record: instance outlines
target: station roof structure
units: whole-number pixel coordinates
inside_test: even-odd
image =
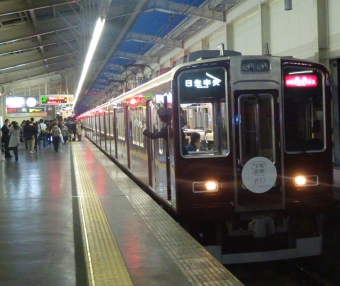
[[[96,21],[99,17],[106,18],[105,25],[93,57],[75,107],[78,114],[89,110],[123,90],[131,79],[147,71],[151,72],[161,65],[160,58],[175,49],[183,49],[185,41],[205,27],[216,21],[225,21],[225,12],[242,0],[0,0],[0,92],[14,95],[37,96],[47,94],[75,94]]]

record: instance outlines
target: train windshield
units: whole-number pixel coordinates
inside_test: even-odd
[[[226,71],[222,68],[207,68],[195,70],[184,71],[178,76],[178,80],[180,112],[180,135],[183,139],[182,143],[182,155],[188,158],[192,157],[221,156],[226,156],[229,152],[228,124],[227,119],[227,102],[226,97],[227,95],[225,82],[226,80]]]
[[[314,152],[319,152],[325,150],[325,110],[324,99],[323,74],[319,70],[288,67],[283,70],[284,89],[283,90],[284,125],[285,151],[289,153]]]
[[[240,151],[242,166],[250,159],[254,157],[261,156],[265,157],[274,162],[275,162],[274,135],[274,125],[273,96],[270,94],[265,94],[258,93],[254,94],[242,94],[238,99],[239,129]]]

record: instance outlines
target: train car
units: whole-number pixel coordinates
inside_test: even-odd
[[[86,131],[86,136],[142,186],[148,193],[168,210],[174,214],[183,227],[225,264],[293,258],[320,254],[322,250],[322,214],[333,206],[331,97],[329,73],[322,64],[297,59],[267,56],[243,56],[236,52],[221,51],[218,55],[203,51],[187,56],[187,62],[174,67],[166,73],[139,86],[80,116]],[[156,112],[161,107],[171,109],[172,115],[166,138],[150,139],[143,135],[144,128],[157,133],[163,126]],[[186,152],[185,148],[193,132],[201,134],[201,143],[194,152]]]

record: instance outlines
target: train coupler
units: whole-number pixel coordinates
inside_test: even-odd
[[[273,219],[269,217],[260,215],[252,219],[252,220],[248,225],[248,230],[253,234],[254,238],[262,238],[267,237],[275,233],[275,224]]]

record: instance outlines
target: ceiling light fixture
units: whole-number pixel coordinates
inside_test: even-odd
[[[79,95],[89,67],[91,61],[95,50],[97,45],[102,31],[105,23],[105,19],[100,17],[97,21],[94,31],[92,39],[88,50],[83,68],[81,76],[79,81],[77,90],[75,95],[75,99],[73,104],[73,108],[74,107],[77,101]]]

